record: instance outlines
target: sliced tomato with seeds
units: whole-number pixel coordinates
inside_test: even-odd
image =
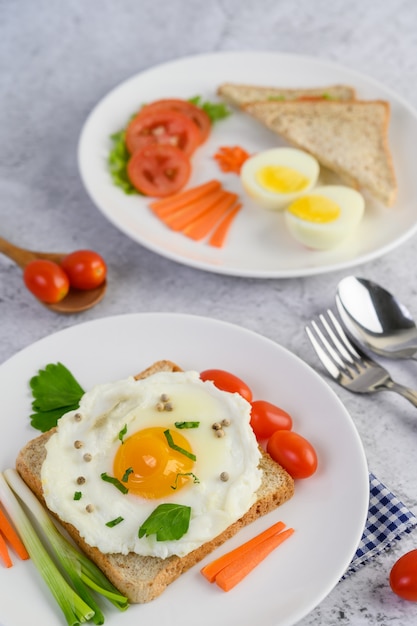
[[[161,99],[144,106],[141,112],[146,113],[151,111],[170,110],[178,111],[190,117],[200,130],[200,143],[204,143],[210,134],[211,128],[211,120],[207,113],[201,108],[186,100],[178,99]]]
[[[141,150],[135,152],[129,160],[127,168],[128,177],[135,188],[146,195],[156,197],[164,197],[175,193],[181,189],[187,182],[191,173],[191,165],[188,156],[181,150],[175,146],[159,144],[155,143],[145,147]]]
[[[200,130],[193,120],[188,116],[178,111],[165,109],[146,112],[146,108],[133,118],[127,127],[125,140],[128,151],[132,154],[141,149],[152,144],[170,145],[182,150],[186,155],[191,155],[200,144]]]

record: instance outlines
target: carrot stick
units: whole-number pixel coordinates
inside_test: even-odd
[[[248,541],[204,566],[200,571],[207,580],[212,583],[221,570],[238,558],[270,537],[278,533],[285,528],[285,524],[281,520]]]
[[[158,210],[156,215],[167,224],[171,219],[175,219],[179,216],[185,215],[189,212],[193,212],[193,207],[198,207],[202,205],[207,206],[211,205],[211,200],[216,199],[222,194],[226,193],[220,186],[220,188],[209,192],[200,198],[191,201],[185,205],[174,209],[168,208]]]
[[[0,531],[8,541],[19,557],[23,560],[29,559],[29,555],[26,549],[17,533],[12,525],[9,521],[5,514],[4,514],[0,508]]]
[[[191,205],[188,209],[183,211],[179,214],[164,217],[163,220],[170,228],[177,231],[181,231],[190,221],[192,221],[209,210],[228,193],[222,189],[219,189]]]
[[[152,202],[149,206],[156,212],[161,209],[166,208],[175,209],[183,206],[195,200],[197,200],[210,192],[220,188],[221,184],[219,180],[212,180],[208,182],[165,198]]]
[[[13,564],[4,538],[2,534],[0,532],[0,556],[2,559],[4,563],[7,568],[11,567]]]
[[[235,217],[242,207],[242,204],[237,204],[230,212],[226,214],[226,215],[214,231],[211,236],[208,242],[210,246],[218,247],[222,247],[225,241],[229,230]]]
[[[264,540],[258,545],[245,552],[241,557],[239,557],[220,571],[215,578],[215,582],[226,592],[230,590],[244,578],[276,548],[294,533],[294,529],[290,528]]]
[[[227,195],[207,211],[196,219],[192,221],[182,229],[183,234],[195,240],[200,240],[209,234],[212,229],[219,222],[229,209],[237,200],[237,194],[225,192]]]

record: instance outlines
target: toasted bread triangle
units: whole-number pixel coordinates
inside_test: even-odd
[[[269,87],[231,83],[224,83],[218,87],[217,93],[233,105],[240,107],[253,102],[281,100],[285,101],[289,101],[306,98],[320,98],[334,100],[351,100],[355,98],[356,93],[354,88],[346,85],[332,85],[319,87],[301,88],[291,88]]]
[[[324,100],[326,101],[269,101],[249,103],[244,105],[243,109],[290,143],[312,154],[322,164],[359,188],[367,189],[377,200],[390,207],[395,201],[397,190],[397,184],[388,141],[388,129],[390,114],[389,102],[378,100],[368,101],[358,100],[346,102]]]

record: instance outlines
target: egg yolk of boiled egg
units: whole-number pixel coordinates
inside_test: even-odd
[[[119,448],[114,459],[114,473],[116,478],[128,486],[130,493],[145,498],[152,499],[161,498],[172,494],[173,486],[177,490],[187,484],[187,477],[193,468],[195,457],[188,441],[181,433],[175,432],[175,428],[170,430],[164,427],[151,427],[139,431],[127,438]],[[167,437],[172,437],[171,447]]]
[[[319,164],[314,157],[300,150],[291,148],[277,148],[258,153],[244,162],[241,171],[241,180],[244,190],[261,206],[268,209],[282,209],[301,194],[310,190],[316,183],[319,173]]]
[[[321,250],[331,249],[345,240],[358,226],[363,216],[365,204],[363,196],[353,189],[339,185],[318,187],[312,192],[297,199],[288,206],[285,211],[285,221],[290,232],[296,240],[310,248]]]

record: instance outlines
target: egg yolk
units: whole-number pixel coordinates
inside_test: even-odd
[[[292,193],[301,191],[307,187],[309,183],[309,179],[295,169],[285,166],[269,165],[259,169],[256,173],[256,182],[266,190],[275,193]]]
[[[339,216],[341,211],[339,205],[329,198],[319,195],[312,195],[299,198],[292,203],[288,208],[287,211],[302,220],[317,223],[327,223],[336,220]]]
[[[128,488],[129,493],[149,499],[157,499],[174,493],[189,482],[189,476],[182,475],[190,473],[195,461],[182,452],[174,449],[169,445],[165,432],[167,427],[152,427],[138,431],[126,439],[119,447],[114,459],[114,476]],[[192,455],[192,449],[187,439],[173,427],[169,432],[175,445]]]

